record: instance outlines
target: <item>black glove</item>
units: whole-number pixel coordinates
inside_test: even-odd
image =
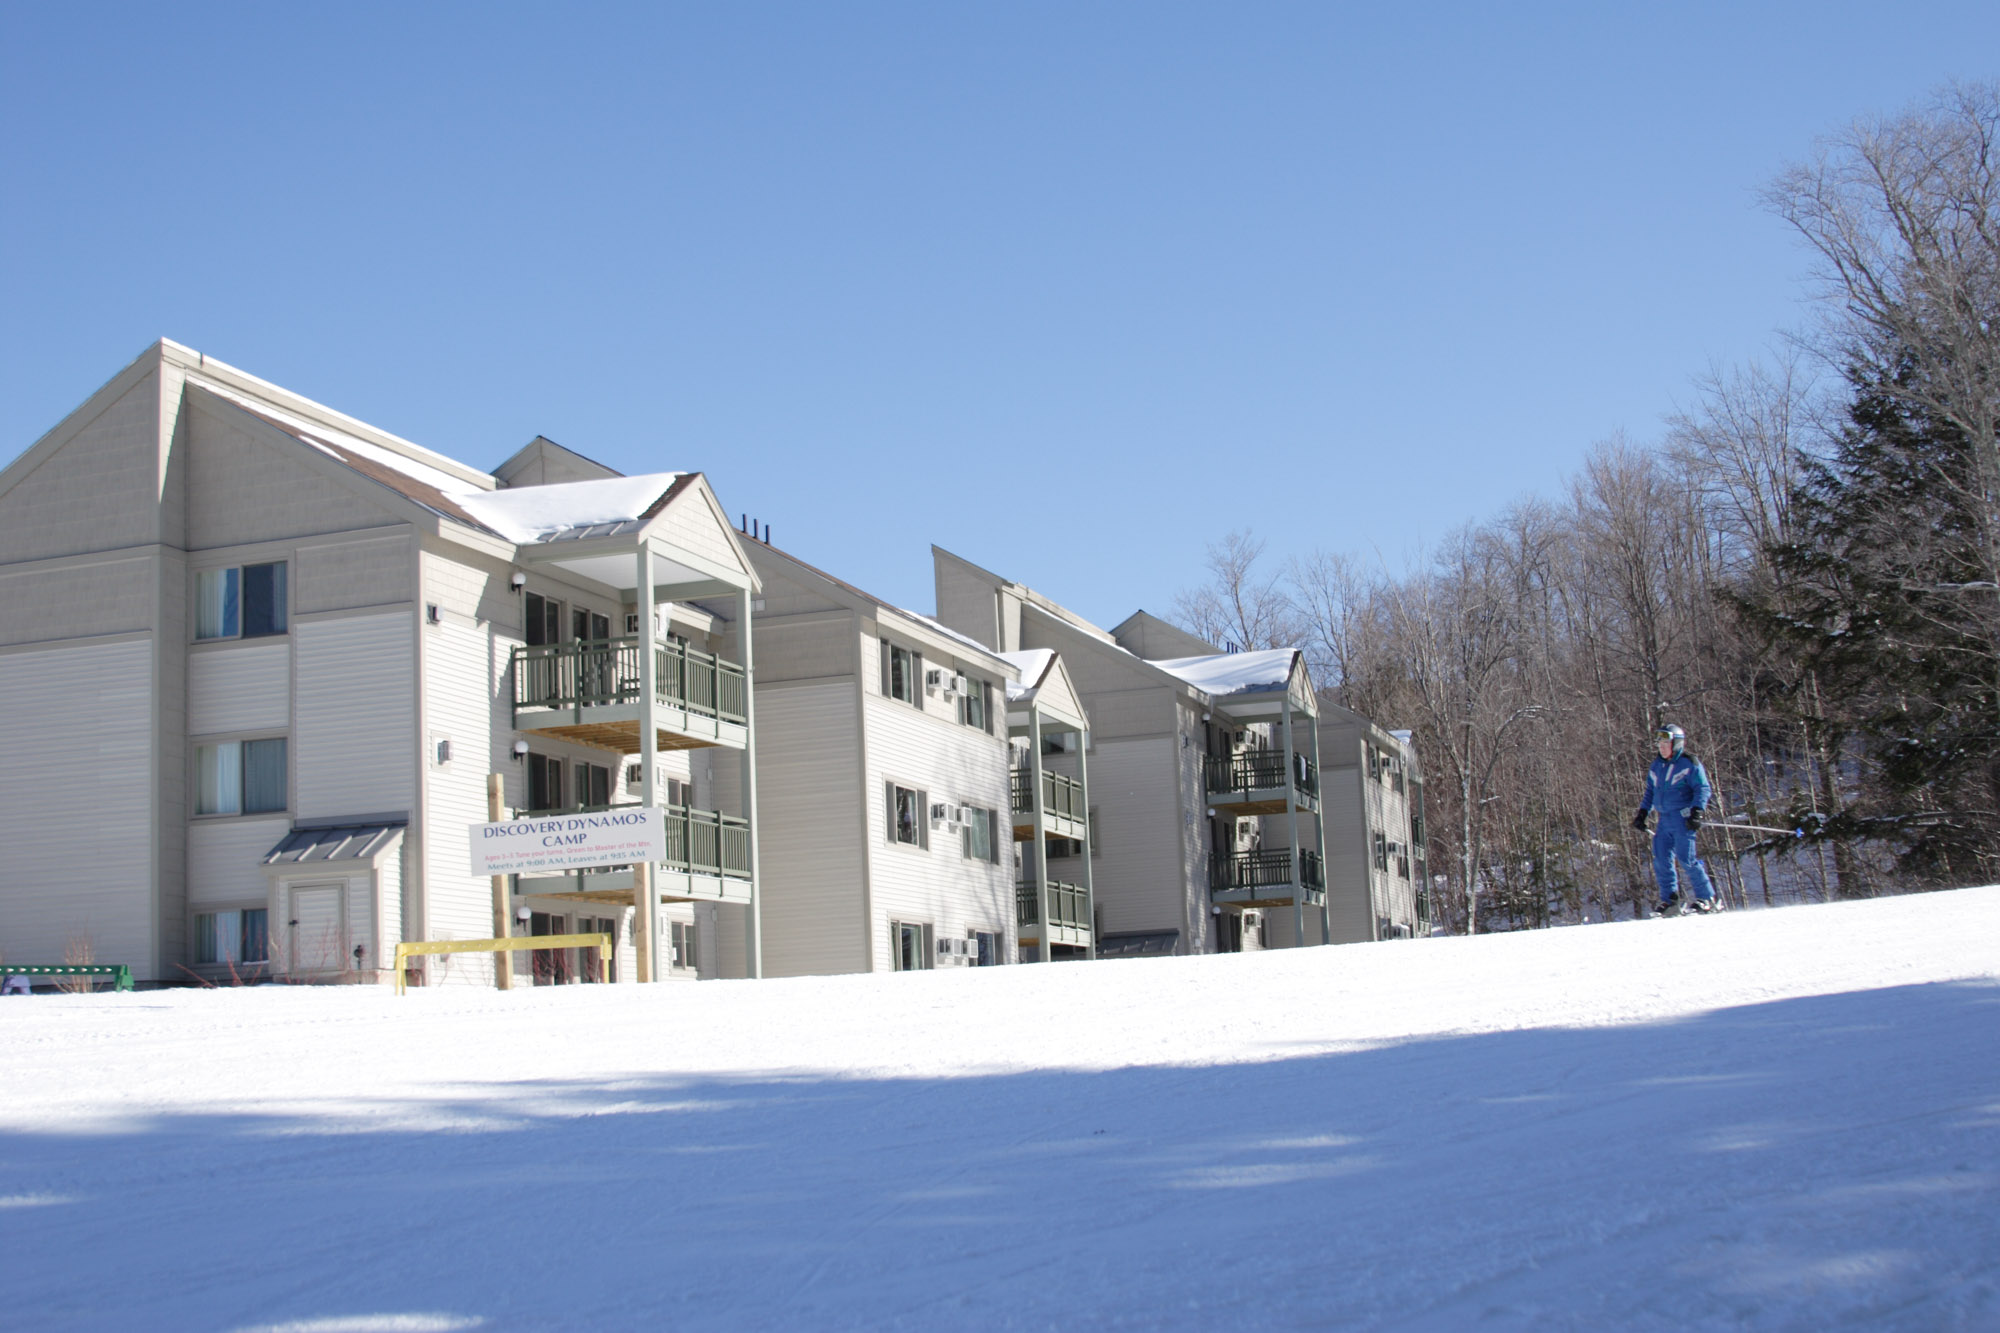
[[[1648,810],[1640,809],[1633,818],[1631,825],[1633,829],[1643,832],[1647,830]]]
[[[1704,813],[1703,808],[1695,807],[1688,810],[1684,817],[1685,824],[1690,833],[1699,830],[1703,821]]]

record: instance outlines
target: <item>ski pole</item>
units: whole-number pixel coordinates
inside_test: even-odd
[[[1719,829],[1762,832],[1789,835],[1802,839],[1805,835],[1804,830],[1797,828],[1780,828],[1729,822],[1721,822],[1707,827]]]

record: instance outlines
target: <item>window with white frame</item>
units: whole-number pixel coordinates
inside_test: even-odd
[[[881,641],[882,691],[885,696],[911,704],[919,709],[923,707],[923,688],[922,683],[923,661],[921,652],[894,644],[885,639]]]
[[[958,719],[961,723],[991,733],[992,683],[977,679],[968,679],[966,690],[959,694],[957,703]]]
[[[196,638],[201,641],[282,635],[287,632],[287,566],[283,561],[200,571],[196,575]]]
[[[886,789],[888,816],[888,836],[890,841],[924,849],[928,849],[928,813],[926,792],[888,782]]]
[[[1004,937],[1000,932],[972,930],[968,932],[974,946],[973,966],[992,966],[1001,965],[1003,961],[1002,952]]]
[[[268,910],[264,908],[204,912],[195,916],[194,961],[197,965],[253,964],[268,962]]]
[[[195,755],[196,815],[229,815],[278,812],[288,808],[287,742],[284,737],[197,745]]]
[[[698,928],[696,923],[675,921],[670,924],[670,944],[669,963],[671,968],[686,971],[697,971],[699,966],[698,951]]]
[[[979,807],[967,807],[968,817],[962,832],[962,853],[965,858],[998,864],[997,812]]]
[[[933,949],[933,928],[930,924],[892,921],[890,925],[893,971],[931,970],[934,966]]]

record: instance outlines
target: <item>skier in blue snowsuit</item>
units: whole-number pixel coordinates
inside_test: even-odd
[[[1679,862],[1695,897],[1689,907],[1700,914],[1715,910],[1712,884],[1696,852],[1695,839],[1712,791],[1700,760],[1685,753],[1685,734],[1678,725],[1665,725],[1656,732],[1659,755],[1650,765],[1645,792],[1632,826],[1645,832],[1649,812],[1658,811],[1658,827],[1653,838],[1654,867],[1660,894],[1660,915],[1674,915],[1683,903],[1675,881],[1675,860]]]

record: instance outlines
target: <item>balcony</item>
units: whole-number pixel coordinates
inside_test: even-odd
[[[514,648],[510,666],[514,728],[628,755],[640,752],[641,642],[637,637]],[[676,642],[654,642],[656,744],[663,751],[719,745],[741,748],[746,742],[746,680],[741,666]]]
[[[1288,785],[1284,752],[1249,750],[1225,756],[1208,756],[1205,760],[1205,783],[1208,803],[1219,812],[1235,815],[1265,815],[1285,813],[1289,795],[1300,811],[1316,810],[1319,793],[1317,765],[1305,755],[1294,754]]]
[[[1214,858],[1211,868],[1211,894],[1213,902],[1241,907],[1271,907],[1291,904],[1296,900],[1315,906],[1324,902],[1325,880],[1322,856],[1317,851],[1301,850],[1296,874],[1290,848],[1237,853]]]
[[[1044,769],[1041,775],[1041,806],[1045,836],[1085,840],[1088,835],[1084,790],[1082,782]],[[1034,776],[1031,769],[1017,767],[1011,771],[1011,805],[1015,841],[1026,841],[1033,838],[1035,805],[1032,799]]]
[[[1080,886],[1050,880],[1046,887],[1047,925],[1051,943],[1084,947],[1091,943],[1092,925],[1088,892]],[[1040,943],[1044,923],[1037,911],[1037,885],[1032,880],[1017,882],[1017,922],[1022,943]]]
[[[663,806],[666,857],[654,867],[655,888],[662,899],[748,903],[751,882],[749,825],[745,819],[687,806]],[[518,889],[522,895],[555,896],[630,903],[633,877],[629,866],[581,870],[559,875],[521,876]],[[514,818],[532,818],[638,807],[637,801],[609,805],[514,811]]]

